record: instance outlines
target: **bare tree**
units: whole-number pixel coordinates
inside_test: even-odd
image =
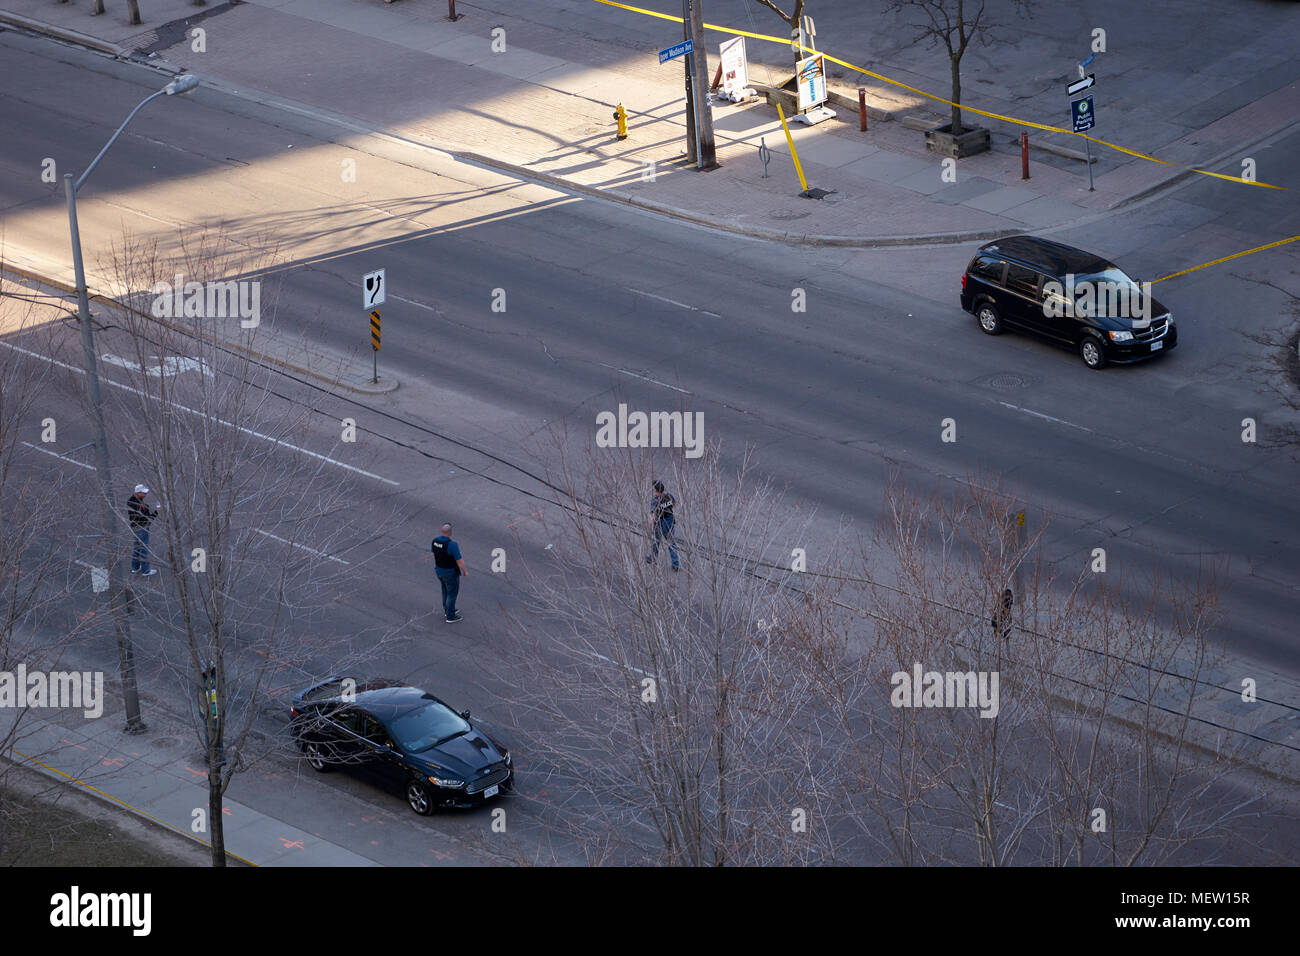
[[[213,865],[225,865],[222,798],[235,775],[266,755],[282,751],[289,741],[268,738],[254,726],[269,693],[353,668],[384,645],[396,629],[379,627],[372,634],[328,634],[321,625],[326,604],[361,585],[353,545],[376,534],[375,524],[362,531],[351,517],[360,493],[335,457],[348,457],[336,419],[325,418],[335,446],[317,452],[321,393],[313,388],[291,398],[281,395],[272,374],[246,350],[273,313],[273,295],[257,274],[231,280],[225,238],[216,233],[181,239],[178,252],[166,263],[153,245],[127,242],[115,251],[113,273],[119,286],[145,292],[134,300],[151,303],[150,310],[125,309],[119,319],[135,352],[126,372],[129,388],[117,391],[114,420],[135,472],[150,490],[144,504],[157,512],[151,558],[163,573],[136,581],[134,600],[137,616],[153,624],[154,653],[182,690],[205,753]],[[261,310],[253,327],[240,327],[251,320],[229,303],[255,300]],[[224,295],[225,304],[214,314],[213,303]]]
[[[775,12],[790,28],[792,37],[799,31],[802,20],[805,0],[794,0],[794,7],[788,15],[772,0],[754,0],[759,4]],[[794,54],[797,61],[807,55],[801,51]]]
[[[20,746],[32,757],[24,724],[30,702],[28,684],[19,675],[20,664],[28,675],[42,674],[50,681],[53,671],[59,671],[69,646],[82,635],[83,625],[70,611],[68,595],[74,581],[88,581],[88,568],[78,568],[71,534],[80,514],[67,503],[75,499],[75,477],[60,468],[50,456],[67,452],[70,423],[54,415],[51,398],[57,391],[54,368],[47,359],[52,347],[48,316],[42,314],[43,297],[0,277],[0,530],[0,670],[6,683],[0,694],[0,754],[7,756]],[[17,805],[0,799],[0,844],[9,828],[23,825]],[[8,759],[0,760],[0,779],[9,767]],[[58,429],[65,429],[61,444]]]
[[[972,42],[989,43],[994,24],[985,11],[989,0],[890,0],[890,9],[897,12],[918,12],[920,22],[913,24],[919,31],[912,42],[942,45],[949,57],[951,76],[951,126],[949,132],[956,137],[964,132],[961,119],[961,62]],[[1009,0],[1009,6],[1018,15],[1027,15],[1030,0]]]
[[[894,862],[1062,865],[1129,865],[1167,862],[1186,846],[1225,836],[1248,807],[1202,798],[1223,783],[1232,765],[1229,750],[1208,753],[1194,745],[1194,710],[1215,687],[1207,679],[1219,657],[1210,640],[1217,585],[1213,567],[1203,579],[1167,594],[1148,581],[1135,600],[1089,571],[1063,575],[1044,559],[1044,521],[1029,535],[1020,534],[1016,498],[985,476],[967,483],[951,500],[918,498],[897,484],[890,489],[874,544],[888,559],[889,580],[879,571],[868,589],[869,631],[860,641],[835,643],[816,656],[825,738],[837,741],[837,755],[827,764],[843,771],[844,818]],[[1016,582],[1014,611],[1006,614],[1001,596]]]
[[[809,696],[788,625],[816,597],[791,588],[791,545],[808,547],[807,523],[743,461],[729,474],[713,447],[696,461],[605,449],[594,450],[576,466],[567,459],[558,469],[562,516],[548,533],[557,542],[545,562],[526,571],[533,615],[511,622],[511,657],[527,669],[515,702],[522,717],[516,731],[537,775],[545,775],[549,789],[563,792],[571,829],[585,844],[591,861],[652,862],[674,865],[738,865],[808,863],[823,857],[827,839],[821,820],[820,775],[802,738]],[[653,480],[661,479],[677,502],[672,540],[656,540],[650,513]],[[679,552],[681,572],[671,571],[670,545]],[[546,637],[529,623],[549,622]]]

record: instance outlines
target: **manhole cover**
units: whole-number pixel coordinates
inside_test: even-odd
[[[1031,384],[1026,378],[1012,373],[1001,373],[991,377],[987,383],[990,387],[1001,390],[1014,390],[1027,387]]]

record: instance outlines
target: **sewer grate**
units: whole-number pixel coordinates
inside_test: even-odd
[[[1029,380],[1013,373],[1000,373],[991,377],[987,382],[988,386],[995,389],[1010,391],[1027,387],[1031,384]]]

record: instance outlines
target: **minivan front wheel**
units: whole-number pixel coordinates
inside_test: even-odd
[[[978,306],[976,314],[980,326],[984,332],[990,335],[998,335],[1002,330],[1001,321],[996,309],[991,303],[985,302]]]
[[[1096,336],[1088,335],[1081,340],[1079,347],[1079,353],[1085,365],[1094,370],[1102,369],[1106,366],[1107,360],[1102,343]]]

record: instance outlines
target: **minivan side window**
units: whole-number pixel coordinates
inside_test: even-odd
[[[1008,288],[1020,294],[1037,299],[1040,276],[1037,272],[1011,263],[1008,269],[1006,284]]]
[[[967,271],[972,275],[994,283],[1001,283],[1004,262],[994,257],[988,256],[978,256]]]

